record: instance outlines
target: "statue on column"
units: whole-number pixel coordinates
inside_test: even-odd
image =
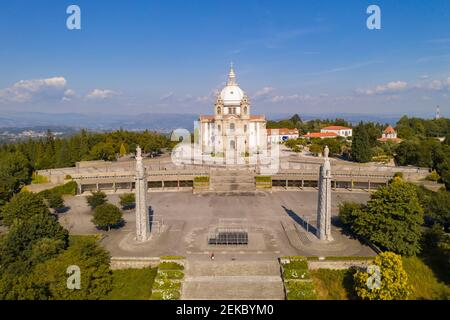
[[[142,157],[142,151],[139,145],[136,149],[136,171],[135,190],[136,212],[136,241],[141,242],[148,240],[150,233],[149,213],[149,209],[147,199],[147,193],[148,189],[147,176],[145,168],[143,164]]]
[[[319,191],[317,213],[317,236],[320,240],[329,241],[333,240],[331,233],[331,167],[329,159],[329,150],[328,146],[325,146],[324,153],[324,163],[320,166],[319,185]]]

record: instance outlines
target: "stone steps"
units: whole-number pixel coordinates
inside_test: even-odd
[[[248,261],[244,262],[232,261],[198,261],[196,262],[188,261],[185,272],[186,275],[182,287],[182,300],[265,300],[284,299],[284,289],[281,277],[278,261],[274,260],[272,261]]]
[[[253,173],[244,170],[240,171],[236,170],[215,170],[211,171],[210,180],[210,190],[217,192],[248,192],[255,191],[256,189]]]
[[[280,267],[277,261],[248,262],[232,261],[220,262],[222,261],[203,261],[199,262],[189,262],[189,275],[198,276],[212,276],[216,277],[221,276],[230,276],[234,275],[245,276],[257,276],[266,275],[279,276],[280,272]]]

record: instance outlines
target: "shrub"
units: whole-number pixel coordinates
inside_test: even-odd
[[[60,196],[65,195],[76,195],[77,191],[77,183],[74,181],[70,181],[65,184],[57,186],[51,189],[49,189],[39,192],[39,194],[46,198],[48,197],[48,194],[53,193],[60,195]]]
[[[121,205],[123,209],[131,209],[135,204],[135,194],[133,193],[126,193],[120,196],[120,205]]]
[[[411,292],[412,288],[408,283],[408,276],[405,270],[404,270],[401,256],[391,252],[383,252],[375,259],[373,264],[379,269],[380,275],[379,281],[376,281],[376,274],[372,275],[363,271],[356,272],[354,276],[355,284],[355,292],[361,299],[374,300],[406,300]]]
[[[48,194],[47,199],[46,197],[48,207],[53,209],[57,211],[63,209],[65,206],[64,201],[61,195],[57,193],[52,192]]]
[[[194,179],[194,183],[209,183],[210,180],[208,176],[196,176]]]
[[[87,200],[86,198],[88,204],[93,210],[98,206],[105,204],[107,201],[107,197],[105,193],[100,191],[96,191],[98,192],[91,192],[93,193],[89,196],[87,196]]]
[[[426,180],[432,181],[436,181],[436,182],[440,180],[440,177],[436,170],[433,170],[428,176],[427,174]]]
[[[272,182],[272,177],[270,176],[256,176],[255,179],[256,182],[259,183],[268,183]]]
[[[121,210],[112,204],[105,203],[96,207],[94,213],[92,221],[97,227],[102,228],[107,228],[109,232],[111,227],[119,224],[122,220],[122,214]]]

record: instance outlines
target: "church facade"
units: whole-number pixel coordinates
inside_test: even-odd
[[[251,107],[249,99],[245,92],[240,88],[236,81],[236,75],[232,65],[228,77],[227,84],[216,97],[216,101],[214,107],[214,115],[200,116],[199,123],[199,137],[201,148],[203,154],[221,155],[223,156],[231,154],[244,155],[249,155],[259,153],[267,148],[267,143],[266,120],[264,115],[251,115]]]

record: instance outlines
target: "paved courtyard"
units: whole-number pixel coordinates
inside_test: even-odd
[[[87,234],[100,233],[105,235],[102,243],[112,256],[121,257],[133,256],[152,257],[167,255],[182,255],[193,259],[206,260],[213,251],[217,259],[262,260],[287,255],[374,255],[373,251],[365,245],[341,232],[339,228],[333,226],[334,242],[328,245],[317,242],[312,232],[316,222],[317,191],[288,191],[268,193],[262,192],[251,195],[236,195],[228,196],[216,194],[205,194],[195,195],[190,192],[149,193],[149,202],[155,221],[161,222],[160,226],[154,223],[152,239],[139,245],[134,241],[135,217],[134,210],[124,211],[125,225],[119,229],[108,232],[98,231],[91,222],[92,214],[86,203],[86,197],[80,196],[67,198],[66,203],[71,209],[60,217],[60,222],[73,234]],[[219,220],[225,218],[235,218],[242,219],[242,226],[248,230],[249,240],[248,245],[230,247],[208,245],[207,236],[210,229],[219,224]],[[343,201],[366,202],[370,194],[362,192],[334,192],[332,196],[332,215],[337,216],[338,204]],[[118,204],[119,195],[107,195],[111,203]],[[308,221],[308,232],[305,228]]]

